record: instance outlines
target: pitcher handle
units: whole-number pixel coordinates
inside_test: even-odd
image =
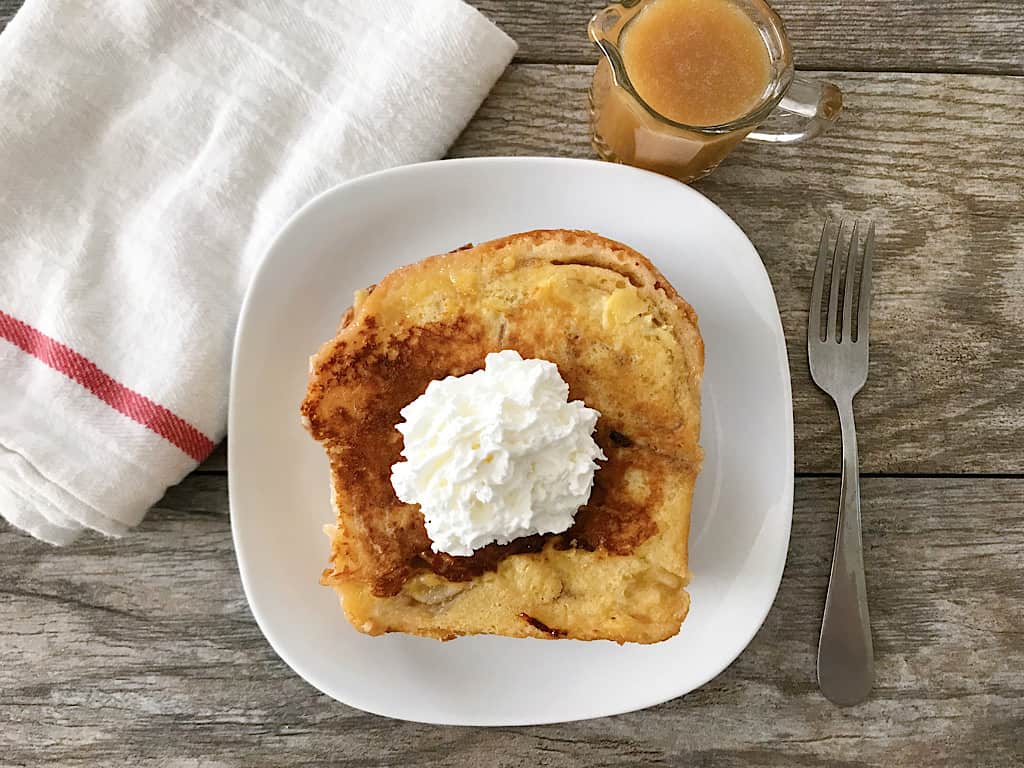
[[[785,95],[770,120],[779,124],[777,130],[757,130],[747,135],[746,140],[769,143],[793,143],[812,139],[822,134],[837,120],[843,104],[840,88],[830,82],[813,80],[797,73]],[[774,115],[781,115],[777,122]]]

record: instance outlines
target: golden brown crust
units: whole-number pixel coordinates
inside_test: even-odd
[[[649,642],[674,633],[685,614],[686,544],[690,495],[699,464],[699,390],[704,351],[693,310],[647,259],[626,246],[587,232],[554,230],[524,233],[430,258],[394,271],[372,289],[358,294],[336,335],[312,360],[309,388],[301,410],[311,434],[324,445],[330,459],[338,523],[332,534],[332,566],[322,579],[339,590],[352,623],[367,632],[402,630],[442,637],[477,631],[534,636],[605,637]],[[465,559],[432,553],[418,507],[399,503],[390,484],[390,468],[400,457],[399,410],[423,392],[429,381],[481,368],[486,353],[507,348],[553,361],[570,386],[570,394],[602,412],[595,437],[609,458],[595,476],[595,490],[570,531],[560,535],[529,537],[501,547],[494,544]],[[667,584],[678,578],[678,595],[651,603],[657,616],[623,616],[617,629],[604,627],[591,615],[592,628],[551,625],[530,594],[497,620],[471,627],[473,593],[514,594],[505,583],[544,574],[560,594],[541,606],[553,618],[551,600],[564,607],[573,602],[561,594],[576,577],[564,574],[566,564],[579,562],[601,579],[618,575],[630,584],[653,572]],[[573,621],[572,610],[558,621]]]

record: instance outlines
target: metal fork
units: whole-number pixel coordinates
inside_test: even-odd
[[[831,702],[845,706],[863,702],[870,693],[874,676],[873,652],[863,565],[858,457],[852,401],[866,382],[869,358],[868,345],[872,266],[874,251],[874,224],[869,224],[861,244],[862,224],[856,223],[844,248],[844,235],[849,229],[845,221],[840,223],[833,246],[828,221],[823,228],[812,286],[807,339],[810,370],[814,382],[833,399],[838,410],[842,436],[843,467],[836,539],[818,649],[817,674],[820,689]],[[822,327],[823,297],[827,270],[831,275],[827,304],[827,323]],[[858,263],[862,263],[856,307],[857,323],[853,322],[855,274]],[[845,273],[842,305],[840,309],[840,277]]]

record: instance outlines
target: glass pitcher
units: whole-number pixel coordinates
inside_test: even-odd
[[[642,167],[689,183],[711,172],[741,140],[774,143],[795,143],[813,138],[824,132],[837,118],[842,108],[842,93],[831,83],[812,80],[795,72],[790,44],[781,19],[764,0],[711,0],[707,2],[730,2],[746,14],[757,28],[770,56],[770,79],[758,103],[745,114],[721,125],[701,126],[682,124],[660,114],[641,98],[631,84],[620,49],[630,24],[649,4],[663,0],[623,0],[595,14],[588,27],[589,36],[604,54],[596,69],[590,91],[590,114],[593,147],[602,159]],[[773,115],[771,129],[761,124]]]

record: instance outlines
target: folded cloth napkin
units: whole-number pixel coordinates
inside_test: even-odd
[[[514,54],[515,43],[462,0],[28,0],[0,37],[0,407],[0,513],[15,525],[55,545],[70,542],[86,527],[117,537],[139,522],[148,508],[206,457],[225,432],[231,346],[238,308],[253,269],[277,228],[308,198],[341,181],[378,169],[440,157],[465,125]]]

